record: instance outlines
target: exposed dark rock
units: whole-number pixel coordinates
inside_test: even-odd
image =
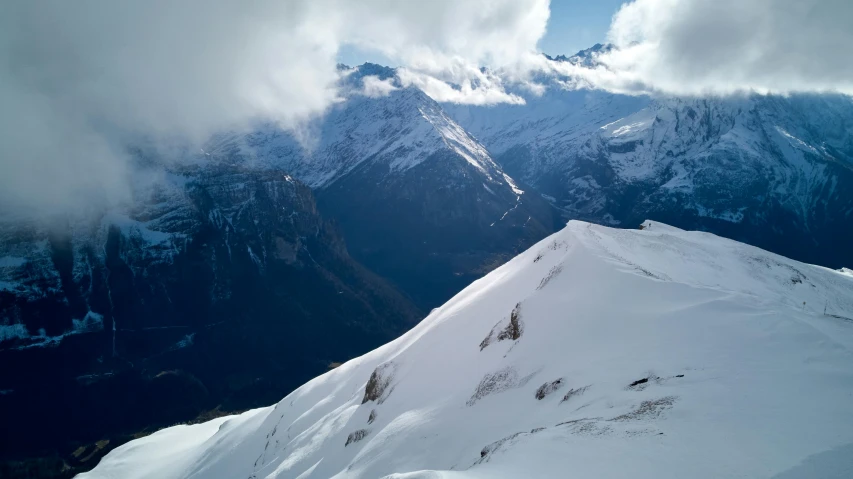
[[[637,390],[643,390],[649,385],[650,381],[660,382],[661,378],[654,374],[649,373],[649,375],[643,378],[634,381],[629,384],[628,389]]]
[[[494,338],[496,329],[500,324],[500,320],[492,329],[487,336],[483,339],[479,345],[481,351],[491,344]]]
[[[355,443],[360,441],[364,438],[369,434],[369,430],[365,429],[360,429],[349,434],[345,443],[345,447],[352,443]]]
[[[377,416],[377,412],[374,408],[370,413],[368,419],[368,424],[372,424],[375,420]]]
[[[520,319],[520,303],[518,303],[512,311],[510,317],[509,325],[497,335],[497,340],[500,341],[507,339],[514,340],[518,340],[521,336],[523,332],[523,325]]]
[[[649,378],[643,378],[632,382],[629,386],[629,387],[633,387],[638,386],[638,385],[647,383],[649,380]]]
[[[570,389],[563,397],[560,402],[561,404],[569,400],[575,396],[583,395],[590,386],[588,385],[583,387],[575,389]]]
[[[563,385],[563,379],[561,378],[554,381],[541,385],[536,391],[535,396],[537,400],[542,400],[547,396],[561,388]]]
[[[484,447],[480,453],[480,459],[474,464],[480,464],[485,462],[489,462],[490,457],[493,453],[502,448],[515,442],[519,437],[531,434],[526,432],[518,432],[494,442]]]
[[[536,289],[539,290],[543,289],[547,284],[561,273],[563,269],[563,265],[556,265],[550,269],[548,273],[540,282]]]
[[[653,419],[658,417],[667,409],[671,408],[677,399],[677,396],[667,396],[656,400],[644,401],[634,410],[628,413],[610,419],[610,421],[627,421],[645,419]]]
[[[487,373],[480,382],[471,397],[466,403],[468,406],[472,406],[479,400],[489,395],[526,385],[535,373],[520,378],[516,370],[513,367],[509,366],[492,373]]]
[[[512,340],[518,340],[523,334],[524,325],[520,317],[520,303],[518,303],[512,311],[506,326],[502,329],[498,330],[504,320],[497,323],[479,345],[481,351],[491,344],[493,341]]]
[[[600,419],[602,418],[597,417],[595,418],[583,418],[565,421],[556,424],[555,427],[560,426],[576,424],[589,421],[595,421]]]
[[[390,393],[392,388],[390,388],[394,375],[395,367],[394,363],[389,362],[381,365],[376,368],[371,375],[366,385],[362,404],[372,401],[376,401],[380,403],[384,401]]]

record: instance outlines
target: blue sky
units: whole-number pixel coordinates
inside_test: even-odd
[[[612,16],[626,0],[551,0],[551,13],[546,34],[539,43],[540,50],[553,56],[563,54],[570,55],[605,40]],[[339,62],[352,66],[368,62],[377,63],[390,66],[397,66],[381,54],[370,51],[365,51],[350,45],[343,45],[339,52],[338,56]]]
[[[550,5],[551,11],[546,34],[539,43],[540,50],[553,56],[563,54],[570,55],[595,44],[604,42],[613,15],[626,0],[552,0]]]

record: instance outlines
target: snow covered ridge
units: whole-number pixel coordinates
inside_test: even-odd
[[[82,478],[387,478],[714,477],[785,478],[802,477],[853,477],[853,277],[841,272],[801,263],[707,233],[685,231],[648,221],[642,230],[618,230],[575,221],[464,290],[402,337],[305,384],[276,405],[198,425],[173,427],[117,448]]]
[[[216,156],[237,148],[246,156],[261,164],[287,171],[312,188],[326,188],[364,164],[383,164],[388,166],[387,174],[402,174],[431,158],[436,152],[449,151],[475,168],[491,182],[512,183],[490,156],[486,148],[449,116],[441,105],[417,88],[394,87],[387,94],[376,97],[352,96],[330,110],[318,125],[309,145],[300,145],[295,136],[271,125],[244,137],[224,135],[220,143],[210,145],[210,152]],[[371,64],[366,64],[350,71],[348,82],[360,85],[365,76],[389,79],[394,73],[393,69]]]

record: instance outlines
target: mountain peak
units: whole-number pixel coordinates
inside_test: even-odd
[[[381,80],[385,80],[396,76],[396,69],[373,63],[367,62],[357,66],[358,74],[362,76],[377,76]]]
[[[611,44],[605,44],[597,43],[589,48],[581,50],[570,56],[563,55],[563,54],[553,57],[547,54],[543,55],[549,60],[559,62],[565,62],[588,67],[592,67],[597,65],[596,56],[600,54],[609,52],[615,47]]]

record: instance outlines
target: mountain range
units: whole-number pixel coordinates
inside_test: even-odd
[[[50,456],[58,468],[86,469],[115,445],[160,426],[269,404],[323,371],[391,340],[475,281],[575,219],[633,230],[647,217],[684,229],[707,231],[796,259],[837,269],[853,262],[853,99],[840,95],[757,95],[697,98],[623,95],[579,87],[568,78],[547,73],[533,79],[542,89],[514,89],[523,105],[462,105],[437,102],[421,90],[403,84],[391,68],[366,63],[354,68],[340,66],[343,100],[298,133],[262,123],[249,132],[225,132],[210,139],[201,150],[177,159],[134,146],[134,155],[147,180],[134,187],[132,202],[52,221],[0,219],[0,420],[9,425],[1,460]],[[571,57],[559,56],[552,61],[591,64],[600,45]]]
[[[550,90],[538,98],[529,98],[527,106],[450,107],[453,116],[483,143],[498,163],[515,178],[532,186],[568,218],[580,218],[611,225],[634,226],[649,216],[686,228],[711,231],[802,260],[837,267],[851,264],[853,253],[844,246],[853,242],[853,194],[847,186],[853,179],[853,100],[843,95],[813,95],[769,96],[756,94],[721,98],[654,98],[621,96],[594,90]]]

